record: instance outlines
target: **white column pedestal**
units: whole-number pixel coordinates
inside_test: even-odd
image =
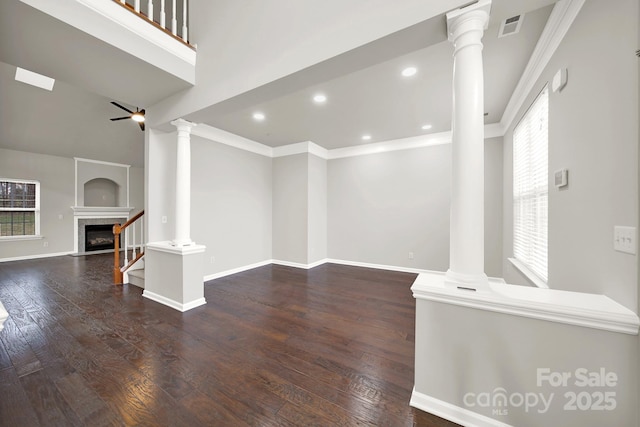
[[[189,246],[177,247],[170,242],[156,242],[147,244],[145,254],[145,289],[142,296],[183,312],[205,304],[204,291],[203,256],[206,246],[193,244]]]

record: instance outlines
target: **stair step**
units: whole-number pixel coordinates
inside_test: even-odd
[[[129,280],[129,284],[131,284],[139,287],[144,289],[144,279],[145,275],[144,273],[144,269],[140,269],[136,270],[133,270],[128,272]]]

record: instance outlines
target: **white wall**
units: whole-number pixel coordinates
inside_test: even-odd
[[[528,284],[527,280],[505,259],[512,256],[512,129],[542,88],[561,67],[568,68],[568,83],[562,92],[549,94],[549,173],[561,168],[569,169],[569,187],[565,190],[558,190],[551,184],[549,188],[549,284],[551,288],[593,293],[603,293],[633,310],[637,310],[637,256],[613,251],[613,227],[619,225],[638,227],[638,60],[633,53],[637,48],[638,18],[638,2],[634,0],[607,1],[589,0],[585,4],[505,136],[504,167],[504,275],[509,283]]]
[[[41,203],[41,210],[40,215],[42,239],[35,240],[15,241],[0,240],[0,260],[9,258],[22,257],[34,257],[73,252],[74,248],[74,219],[71,207],[75,205],[75,159],[3,149],[0,149],[0,177],[40,181]],[[130,179],[131,190],[130,195],[131,205],[143,207],[143,169],[132,167]]]
[[[449,213],[451,186],[451,146],[447,144],[422,148],[331,160],[328,165],[328,258],[440,271],[446,271],[449,267]],[[488,275],[501,277],[501,257],[502,163],[502,138],[496,138],[485,141],[485,185],[486,189],[485,206],[485,268]],[[409,259],[409,252],[413,253],[414,259]]]

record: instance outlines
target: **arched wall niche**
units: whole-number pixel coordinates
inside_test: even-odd
[[[120,186],[113,180],[105,178],[94,178],[84,183],[84,206],[91,207],[116,207],[120,206],[119,201]]]

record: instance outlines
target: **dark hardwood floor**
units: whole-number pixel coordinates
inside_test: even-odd
[[[413,382],[415,303],[409,289],[416,275],[327,264],[308,271],[278,266],[267,266],[206,283],[205,290],[207,305],[182,313],[141,297],[142,290],[131,285],[115,286],[111,285],[111,255],[80,256],[0,263],[0,300],[11,315],[0,335],[0,426],[77,426],[130,425],[177,426],[345,426],[358,425],[403,426],[452,426],[456,425],[408,406]]]

